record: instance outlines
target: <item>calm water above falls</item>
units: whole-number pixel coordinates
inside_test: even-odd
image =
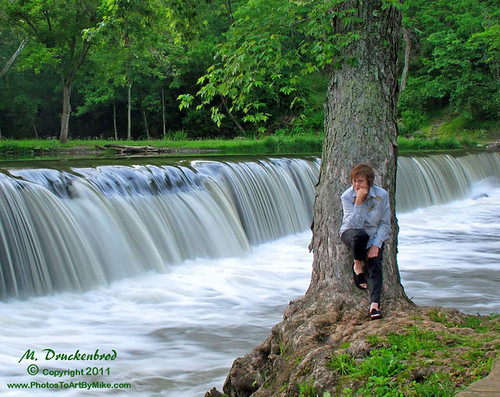
[[[101,390],[90,391],[74,389],[65,391],[63,395],[128,395],[186,397],[203,396],[204,392],[216,385],[220,389],[232,361],[266,338],[272,325],[280,320],[284,307],[288,301],[303,294],[309,283],[312,258],[307,249],[311,234],[303,232],[256,245],[240,254],[216,259],[191,258],[158,272],[153,270],[85,292],[67,292],[20,301],[12,300],[0,303],[0,394],[8,396],[54,395],[54,390],[44,393],[43,389],[16,392],[7,388],[7,382],[58,382],[62,380],[40,374],[33,377],[26,375],[27,361],[17,363],[27,349],[40,352],[47,347],[63,353],[117,350],[117,359],[109,364],[111,375],[98,378],[107,382],[132,382],[133,392],[114,393]],[[496,180],[490,178],[482,184],[472,184],[458,201],[423,208],[399,214],[400,233],[399,262],[403,283],[408,294],[417,304],[453,306],[470,313],[500,312],[500,295],[497,291],[500,266],[500,217],[500,190]],[[65,369],[83,368],[85,364],[74,362],[46,362],[40,359],[40,368]],[[63,382],[90,380],[96,378],[63,376]]]

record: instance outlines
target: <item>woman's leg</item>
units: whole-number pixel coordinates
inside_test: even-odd
[[[366,259],[367,252],[366,247],[369,237],[365,231],[361,229],[348,229],[342,234],[341,239],[346,245],[352,249],[354,258],[354,264],[353,269],[355,274],[354,279],[357,286],[362,289],[367,289],[368,286],[364,277],[363,273],[363,263]],[[361,278],[356,277],[360,276]]]
[[[366,246],[368,242],[369,238],[368,234],[364,230],[360,229],[348,229],[342,234],[341,238],[344,243],[353,250],[354,260],[364,261],[366,260],[367,248]]]
[[[379,255],[375,258],[367,259],[367,272],[368,280],[370,288],[370,299],[371,303],[380,303],[382,289],[383,277],[383,251],[384,247],[383,244],[379,251]]]

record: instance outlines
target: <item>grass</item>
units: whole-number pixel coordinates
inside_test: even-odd
[[[398,146],[400,151],[428,151],[451,150],[473,149],[479,146],[478,142],[467,138],[461,139],[459,140],[455,138],[437,138],[429,139],[420,137],[411,139],[403,137],[398,137]]]
[[[316,397],[317,393],[314,386],[314,380],[309,380],[309,381],[299,384],[299,397]]]
[[[500,140],[500,120],[489,120],[480,122],[474,121],[464,113],[456,113],[450,108],[445,108],[437,111],[430,115],[430,121],[425,125],[420,128],[420,136],[427,139],[453,139],[457,141],[469,140],[470,141],[475,141],[483,145]]]
[[[426,329],[417,325],[411,325],[397,333],[392,333],[385,336],[372,335],[367,338],[372,348],[369,355],[359,360],[342,351],[335,352],[326,366],[339,378],[338,384],[344,396],[382,396],[386,397],[413,396],[451,397],[457,392],[457,384],[467,384],[480,378],[490,371],[493,361],[492,355],[485,354],[492,350],[500,349],[498,314],[488,317],[466,316],[458,322],[437,309],[429,314],[432,320],[449,328],[469,328],[478,333],[472,338],[470,332],[446,332],[446,330]]]
[[[301,134],[293,136],[279,135],[273,135],[258,139],[235,139],[227,140],[221,139],[199,140],[158,140],[140,141],[72,140],[65,144],[61,144],[58,140],[53,139],[43,140],[0,140],[0,156],[7,157],[22,157],[27,158],[43,156],[62,156],[71,157],[71,155],[95,155],[98,151],[97,147],[102,147],[108,144],[151,146],[158,148],[168,148],[172,153],[207,152],[215,152],[219,154],[275,155],[298,154],[321,154],[323,139],[322,134],[315,135],[311,134]],[[469,139],[441,138],[432,139],[399,137],[398,143],[400,152],[446,150],[469,149],[477,147],[477,143]],[[114,154],[110,149],[109,154]],[[104,153],[101,148],[100,153]]]
[[[90,140],[72,140],[65,144],[61,144],[58,140],[0,140],[0,155],[31,156],[37,156],[45,154],[53,155],[58,153],[65,154],[69,152],[86,151],[95,151],[97,147],[102,147],[108,144],[112,144],[136,146],[150,146],[158,148],[167,148],[173,151],[215,151],[221,154],[285,154],[302,153],[307,154],[321,152],[323,137],[312,135],[289,136],[269,136],[262,139],[238,139],[226,140],[220,139],[198,140],[160,140],[128,141],[124,140],[118,141]]]

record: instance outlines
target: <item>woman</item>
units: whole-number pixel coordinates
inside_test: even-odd
[[[387,191],[373,184],[375,174],[373,170],[368,164],[359,164],[353,168],[350,175],[352,186],[343,193],[341,197],[343,208],[343,218],[340,233],[343,242],[352,249],[354,256],[353,275],[355,284],[362,289],[370,288],[370,319],[378,319],[382,317],[380,310],[380,302],[383,278],[382,261],[384,242],[388,237],[391,229],[389,199]]]

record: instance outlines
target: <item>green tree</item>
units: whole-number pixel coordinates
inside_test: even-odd
[[[24,52],[23,48],[27,43],[23,33],[16,29],[0,29],[0,65],[3,65],[3,75],[0,79],[0,120],[1,136],[18,137],[38,137],[38,130],[46,130],[48,125],[56,119],[47,114],[59,111],[59,106],[52,100],[54,87],[60,80],[54,74],[47,71],[42,71],[36,76],[32,70],[24,70],[22,59]],[[45,112],[48,108],[51,112]]]
[[[404,121],[408,124],[419,113],[424,116],[436,108],[450,105],[455,110],[466,113],[471,120],[497,119],[500,111],[500,87],[498,33],[500,29],[500,9],[495,1],[465,0],[450,1],[440,0],[430,2],[419,0],[407,0],[405,4],[405,25],[412,31],[416,45],[411,46],[414,50],[408,76],[408,83],[401,97],[401,109]]]
[[[210,117],[211,113],[209,107],[184,107],[179,110],[177,99],[182,98],[193,99],[192,95],[185,95],[186,92],[196,92],[199,88],[197,83],[199,79],[214,62],[214,57],[224,34],[229,30],[231,25],[234,21],[234,11],[247,1],[232,1],[214,1],[199,6],[198,17],[199,24],[195,37],[191,37],[183,42],[180,48],[183,52],[172,58],[172,68],[174,72],[168,82],[171,96],[174,100],[174,108],[169,109],[171,113],[177,113],[176,117],[181,123],[172,120],[174,125],[186,131],[189,137],[193,138],[218,136],[233,137],[237,128],[232,120],[221,120],[220,129],[215,129]]]
[[[29,43],[25,50],[26,55],[23,59],[24,63],[38,72],[44,68],[54,68],[60,76],[62,84],[62,105],[60,139],[62,143],[68,139],[69,123],[71,111],[71,91],[74,80],[87,55],[92,44],[90,38],[84,35],[84,31],[95,26],[100,20],[101,0],[88,0],[84,1],[68,0],[22,0],[14,2],[2,2],[0,15],[4,16],[4,23],[16,26],[23,30],[30,39]]]
[[[120,55],[116,48],[110,45],[104,45],[96,44],[93,51],[89,54],[89,58],[82,71],[82,77],[80,83],[77,88],[78,92],[83,96],[83,102],[77,108],[76,116],[92,115],[101,112],[105,114],[109,114],[108,109],[112,107],[112,114],[113,136],[116,141],[119,137],[117,118],[117,104],[126,101],[126,92],[124,88],[124,82],[122,78],[122,72],[121,63],[116,60]],[[107,120],[101,120],[108,117],[104,116],[99,117],[102,125],[108,125]]]
[[[173,48],[173,54],[183,53],[178,46],[188,44],[188,39],[198,28],[194,21],[200,6],[200,2],[173,0],[86,0],[82,1],[42,0],[22,0],[14,2],[1,2],[0,7],[0,17],[4,26],[19,27],[30,40],[23,52],[22,63],[25,69],[30,68],[36,73],[56,72],[60,77],[59,87],[63,93],[60,140],[64,142],[68,138],[72,90],[79,89],[85,98],[85,103],[77,107],[79,115],[97,111],[121,101],[125,89],[128,115],[128,138],[132,136],[132,110],[135,105],[141,110],[141,119],[146,119],[146,111],[163,111],[165,94],[162,90],[163,82],[172,75],[173,56],[169,55]],[[86,79],[74,85],[77,74],[81,75],[85,67]],[[157,92],[145,92],[148,85]],[[86,66],[90,55],[94,59]],[[137,96],[133,91],[133,86],[137,86]]]
[[[398,46],[400,39],[401,13],[393,2],[378,0],[367,1],[347,0],[328,3],[331,31],[327,39],[341,50],[330,54],[331,69],[325,106],[325,134],[320,173],[314,206],[313,236],[310,247],[314,254],[311,282],[304,297],[294,302],[287,308],[284,321],[274,327],[271,336],[251,353],[235,362],[223,388],[227,395],[247,396],[256,391],[255,395],[277,395],[284,382],[292,384],[293,380],[271,372],[282,358],[276,346],[286,346],[287,351],[298,351],[301,344],[310,343],[313,358],[320,334],[315,333],[324,321],[334,330],[336,321],[359,321],[367,315],[369,303],[364,294],[356,289],[352,280],[352,258],[339,236],[342,215],[341,194],[350,184],[350,171],[356,163],[369,162],[376,171],[376,183],[388,190],[391,204],[392,236],[384,243],[384,280],[382,306],[385,313],[395,310],[409,308],[410,304],[401,284],[396,258],[398,229],[395,213],[397,142],[396,106],[398,93]],[[324,365],[321,359],[317,361],[319,367],[313,368],[316,361],[312,358],[308,363],[308,373],[320,374]],[[255,382],[247,373],[257,374]],[[292,395],[294,391],[289,389],[284,395]]]
[[[174,81],[179,72],[179,67],[186,58],[186,47],[191,44],[200,26],[194,20],[203,4],[188,2],[157,0],[139,1],[106,0],[107,8],[102,25],[92,31],[98,38],[91,54],[91,66],[88,71],[86,79],[87,83],[84,87],[86,102],[80,109],[80,115],[100,104],[108,104],[122,99],[122,91],[126,91],[127,115],[127,139],[133,139],[132,129],[133,110],[138,109],[146,136],[149,136],[150,124],[148,120],[151,115],[157,121],[153,124],[161,126],[161,134],[166,135],[166,103],[169,99],[168,84]],[[102,84],[106,84],[107,88],[97,87]]]
[[[160,34],[166,31],[160,23],[168,20],[168,10],[162,2],[154,1],[109,1],[109,12],[106,18],[107,24],[110,28],[105,30],[100,50],[105,52],[107,48],[112,51],[108,59],[112,61],[104,65],[104,70],[111,69],[114,83],[126,88],[127,96],[127,139],[132,139],[132,88],[135,82],[140,81],[140,76],[151,76],[155,73],[152,69],[152,61],[157,50]]]
[[[304,76],[322,70],[327,66],[332,55],[338,51],[341,40],[333,43],[325,39],[331,31],[327,21],[330,16],[328,7],[334,2],[324,1],[316,3],[279,0],[271,2],[263,0],[252,0],[234,11],[233,16],[235,21],[231,28],[224,36],[224,40],[218,47],[216,58],[218,62],[210,67],[198,81],[201,87],[197,94],[201,101],[201,106],[210,106],[212,119],[219,125],[227,115],[233,120],[240,130],[244,132],[238,121],[263,126],[276,110],[287,109],[300,115],[306,107],[311,92]],[[184,95],[179,98],[181,102],[181,108],[191,106],[195,98],[191,95]]]

